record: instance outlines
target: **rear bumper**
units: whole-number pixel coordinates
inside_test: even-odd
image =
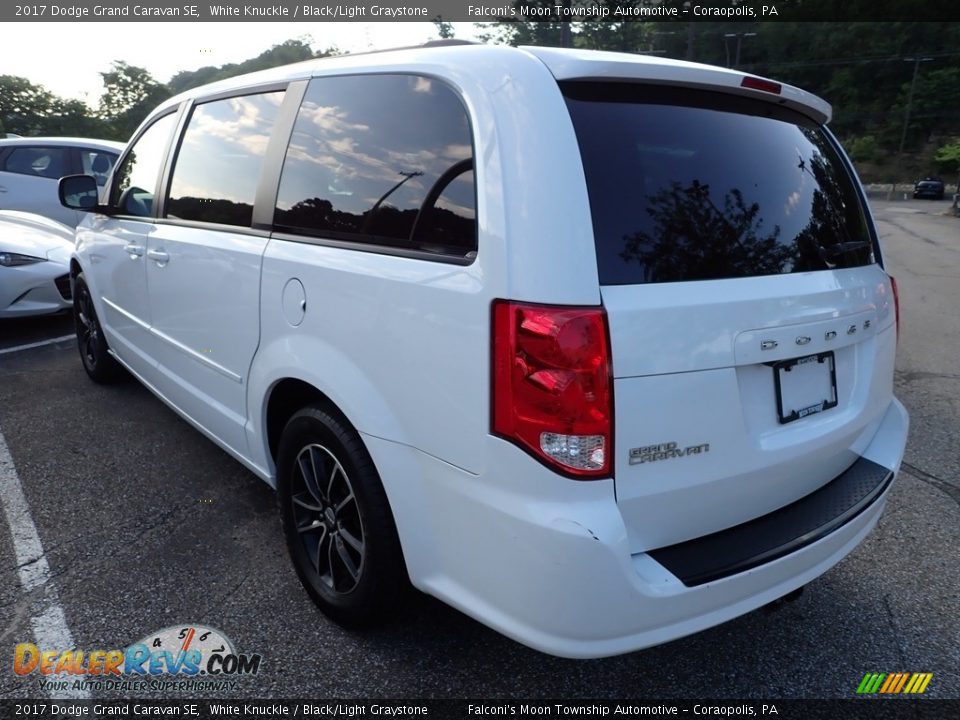
[[[497,630],[525,644],[553,655],[582,658],[614,655],[656,645],[717,625],[768,603],[815,579],[852,551],[877,523],[905,447],[908,419],[902,404],[892,401],[875,436],[860,455],[869,460],[861,468],[882,468],[880,481],[872,473],[860,502],[848,503],[841,523],[813,523],[823,531],[769,559],[692,586],[685,583],[652,553],[630,553],[626,529],[615,502],[612,481],[576,482],[558,479],[508,443],[490,438],[488,471],[474,476],[415,450],[368,436],[364,438],[385,481],[413,583]]]
[[[742,524],[685,542],[650,551],[649,555],[689,587],[728,577],[794,553],[841,528],[873,505],[892,483],[895,472],[861,456],[856,462],[832,481],[810,494],[780,509]]]

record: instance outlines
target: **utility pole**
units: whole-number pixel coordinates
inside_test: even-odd
[[[932,61],[931,57],[918,57],[914,58],[904,58],[904,62],[914,62],[914,68],[911,82],[908,94],[908,100],[905,115],[903,128],[898,153],[898,166],[902,166],[902,157],[905,147],[912,107],[916,83],[919,71],[920,63]],[[896,194],[897,178],[895,177],[889,200]]]
[[[927,57],[918,57],[916,58],[905,58],[904,62],[914,62],[914,68],[908,96],[908,100],[904,123],[898,155],[902,155],[905,145],[911,113],[916,83],[921,62],[928,62],[933,60],[933,58]]]
[[[572,31],[570,23],[569,15],[570,14],[565,14],[564,18],[561,18],[560,39],[560,46],[564,48],[569,48],[573,47]],[[569,13],[571,5],[571,0],[563,0],[562,5],[565,9],[566,13]]]
[[[695,40],[694,23],[692,20],[687,23],[687,35],[686,58],[687,61],[694,61],[694,44]],[[683,3],[684,12],[692,14],[692,2],[689,0]]]
[[[732,67],[737,68],[740,63],[742,39],[745,37],[754,37],[758,34],[754,32],[747,33],[726,33],[724,36],[725,46],[727,61],[727,68],[731,67],[729,46],[727,39],[735,36],[737,39],[735,54],[735,61]]]

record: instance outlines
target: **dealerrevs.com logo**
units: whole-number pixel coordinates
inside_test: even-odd
[[[87,689],[93,690],[145,691],[150,690],[168,691],[175,690],[215,692],[236,689],[238,677],[258,674],[262,655],[237,653],[233,644],[223,633],[207,626],[186,624],[166,628],[143,638],[124,649],[95,650],[65,649],[42,650],[32,643],[22,643],[15,646],[13,669],[18,676],[38,675],[38,682],[43,690]]]
[[[899,672],[895,673],[867,673],[862,680],[856,691],[857,694],[921,694],[925,692],[933,677],[933,673],[918,673]]]

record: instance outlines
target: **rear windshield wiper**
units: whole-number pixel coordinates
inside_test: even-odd
[[[828,258],[834,257],[843,253],[871,247],[871,242],[867,241],[850,241],[836,243],[829,246],[820,246],[820,251],[821,257]]]

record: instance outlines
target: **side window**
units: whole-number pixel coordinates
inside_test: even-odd
[[[68,149],[64,147],[17,147],[10,152],[6,159],[3,169],[8,172],[43,178],[58,179],[64,175],[68,174]]]
[[[470,122],[462,102],[448,86],[436,79],[400,74],[317,78],[312,80],[299,111],[282,171],[274,220],[277,231],[462,257],[468,256],[476,251],[475,196]]]
[[[249,227],[263,160],[284,93],[280,91],[230,98],[201,104],[194,108],[180,147],[172,176],[166,211],[167,217],[180,219]]]
[[[116,154],[103,151],[99,151],[87,149],[79,149],[83,174],[94,176],[99,187],[104,185],[117,158]]]
[[[176,123],[176,113],[171,113],[160,118],[154,123],[138,138],[115,174],[110,196],[110,204],[120,208],[124,214],[147,217],[152,214],[154,193],[163,164],[168,143]]]

